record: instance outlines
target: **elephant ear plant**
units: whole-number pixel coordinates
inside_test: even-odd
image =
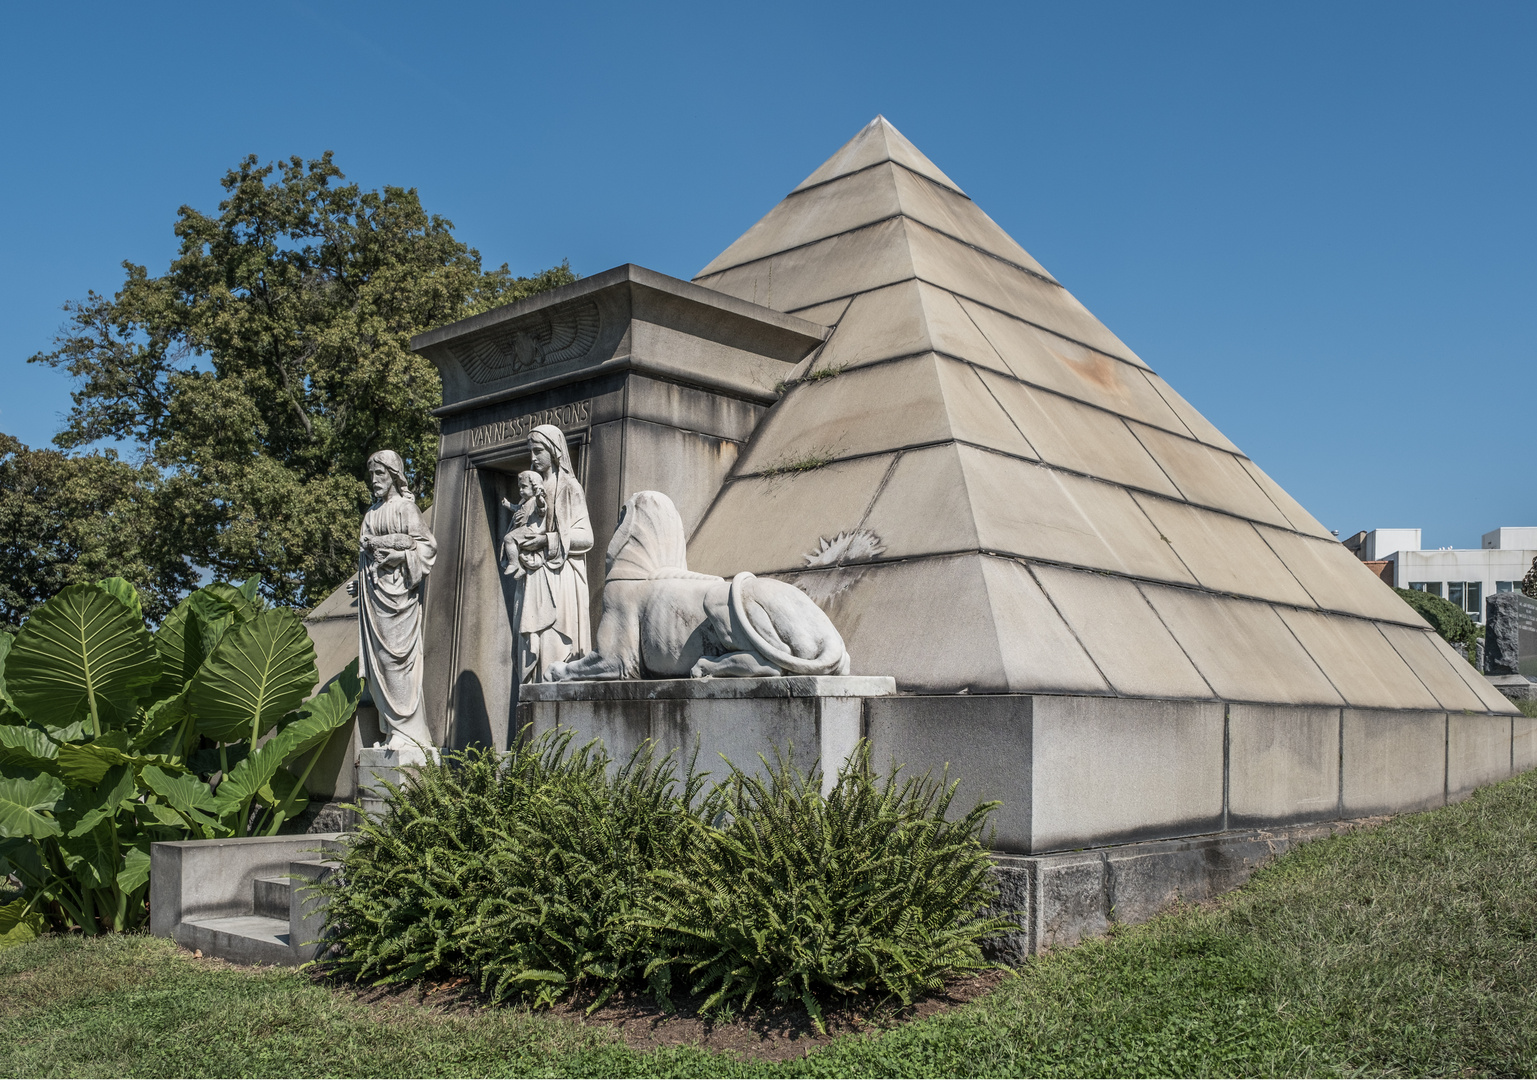
[[[274,834],[310,802],[304,784],[330,737],[353,717],[361,691],[355,664],[308,702],[318,680],[314,649],[297,613],[265,606],[257,596],[255,578],[240,587],[216,582],[189,595],[150,633],[132,584],[117,578],[68,587],[33,611],[17,635],[0,634],[0,891],[0,945],[27,940],[46,927],[95,933],[135,929],[146,917],[152,841]]]

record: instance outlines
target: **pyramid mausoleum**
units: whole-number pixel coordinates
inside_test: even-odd
[[[1290,496],[1093,315],[884,118],[877,118],[696,276],[695,283],[834,328],[825,344],[800,364],[782,399],[769,409],[689,543],[691,566],[707,573],[747,569],[792,580],[824,605],[849,644],[856,672],[893,674],[903,689],[922,694],[1062,694],[1384,709],[1512,713],[1514,707]]]
[[[526,723],[566,725],[623,753],[649,738],[679,749],[686,714],[734,760],[750,761],[790,740],[814,760],[867,737],[878,765],[950,771],[962,802],[998,798],[996,846],[1086,877],[1086,907],[1133,904],[1114,866],[1144,858],[1143,843],[1177,845],[1159,858],[1190,861],[1191,897],[1235,883],[1214,868],[1322,823],[1433,806],[1537,763],[1537,730],[1490,683],[885,120],[878,117],[689,282],[629,264],[423,334],[412,343],[443,375],[442,431],[432,510],[439,555],[426,598],[424,704],[442,745],[508,745]],[[671,496],[687,534],[690,569],[727,576],[746,570],[796,583],[823,608],[848,645],[854,682],[893,677],[898,691],[856,699],[817,689],[815,707],[729,704],[787,689],[720,680],[664,690],[648,682],[521,685],[514,669],[516,596],[498,567],[503,505],[528,461],[528,432],[546,423],[562,429],[591,515],[591,624],[602,618],[603,555],[629,496],[648,489]],[[1044,891],[1032,908],[1037,943],[1053,939]],[[1078,867],[1075,850],[1116,851]]]

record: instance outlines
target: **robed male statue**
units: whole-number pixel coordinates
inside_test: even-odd
[[[376,706],[386,746],[399,753],[401,764],[421,764],[434,744],[425,719],[422,690],[423,676],[423,587],[436,557],[436,541],[425,525],[407,484],[402,458],[393,450],[381,450],[368,457],[366,470],[373,501],[362,522],[357,578],[347,586],[349,594],[359,598],[360,668]]]

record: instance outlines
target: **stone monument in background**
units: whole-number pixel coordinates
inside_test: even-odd
[[[1494,593],[1486,598],[1486,628],[1483,653],[1485,674],[1507,696],[1520,700],[1537,700],[1537,631],[1537,601],[1518,592]]]

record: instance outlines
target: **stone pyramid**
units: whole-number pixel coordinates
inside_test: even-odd
[[[693,279],[701,285],[836,328],[765,416],[689,543],[690,566],[717,574],[746,569],[796,582],[826,608],[847,639],[858,673],[894,675],[903,690],[932,694],[1062,694],[1508,713],[1516,710],[1294,500],[1100,322],[884,118],[878,117]]]

